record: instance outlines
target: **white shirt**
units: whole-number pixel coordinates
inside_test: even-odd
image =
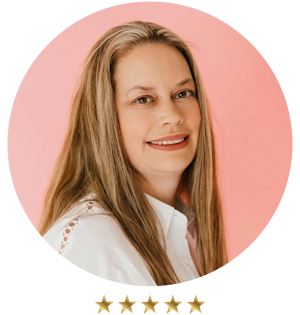
[[[93,274],[106,279],[122,283],[135,285],[156,286],[146,263],[127,238],[118,224],[112,216],[102,214],[106,211],[96,202],[87,200],[96,196],[91,194],[81,199],[82,203],[77,204],[52,226],[44,236],[44,238],[54,249],[71,262],[83,269]],[[193,217],[191,210],[182,200],[178,199],[176,207],[179,211],[173,207],[158,200],[146,194],[147,198],[157,215],[163,230],[166,242],[166,252],[175,271],[181,283],[187,281],[200,277],[190,253],[188,242],[186,238],[188,222],[192,221]]]

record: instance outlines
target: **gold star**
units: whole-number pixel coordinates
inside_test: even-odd
[[[181,303],[183,302],[175,302],[174,296],[172,296],[171,302],[163,302],[169,306],[167,313],[168,313],[172,310],[175,310],[178,314],[178,311],[177,306]]]
[[[99,311],[97,312],[99,313],[103,310],[105,310],[110,313],[109,308],[108,306],[114,302],[107,302],[105,297],[104,295],[102,302],[96,302],[96,305],[97,303],[100,307]]]
[[[186,302],[192,306],[190,313],[194,311],[195,310],[199,310],[197,311],[201,312],[200,306],[206,302],[198,302],[197,296],[195,296],[194,302]]]
[[[154,306],[160,302],[153,302],[151,296],[149,296],[148,302],[140,302],[146,306],[144,313],[145,313],[149,310],[151,310],[155,313],[156,313],[155,310]]]
[[[128,298],[128,296],[127,294],[125,301],[126,302],[117,302],[123,306],[121,313],[122,313],[126,310],[130,310],[128,311],[132,312],[131,306],[137,302],[130,302]]]

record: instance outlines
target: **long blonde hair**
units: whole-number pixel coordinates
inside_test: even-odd
[[[149,43],[153,43],[171,46],[179,50],[185,58],[190,68],[196,87],[201,116],[201,122],[198,146],[195,157],[183,174],[180,186],[181,192],[187,194],[191,208],[195,213],[197,241],[203,271],[206,275],[227,263],[226,246],[222,210],[217,181],[214,142],[207,101],[197,66],[187,45],[176,35],[166,28],[153,23],[137,21],[120,25],[111,29],[101,37],[91,50],[86,60],[78,90],[73,103],[67,135],[62,150],[56,164],[45,198],[44,209],[40,223],[40,232],[43,236],[54,223],[76,203],[88,193],[94,192],[100,205],[115,218],[131,243],[148,264],[153,278],[157,285],[166,285],[180,282],[165,251],[165,243],[161,241],[162,235],[160,226],[156,216],[139,184],[135,171],[129,162],[124,148],[114,101],[114,69],[117,61],[138,46]]]

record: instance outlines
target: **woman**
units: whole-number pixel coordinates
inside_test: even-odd
[[[68,133],[47,192],[40,230],[45,239],[61,254],[78,266],[101,277],[118,282],[140,285],[168,285],[193,279],[211,272],[227,263],[226,249],[221,204],[217,185],[214,144],[207,102],[196,64],[186,44],[172,32],[156,24],[137,21],[118,26],[105,33],[91,50],[86,61],[79,88],[73,103]],[[183,198],[190,206],[184,203],[179,197]]]

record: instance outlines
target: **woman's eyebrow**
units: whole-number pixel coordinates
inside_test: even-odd
[[[127,95],[130,91],[131,92],[135,90],[152,91],[156,89],[152,87],[137,85],[139,86],[135,86],[131,88],[127,91]],[[181,81],[175,85],[176,87],[185,85],[185,84],[190,82],[194,83],[194,80],[192,78],[188,78],[186,79],[185,79]]]

